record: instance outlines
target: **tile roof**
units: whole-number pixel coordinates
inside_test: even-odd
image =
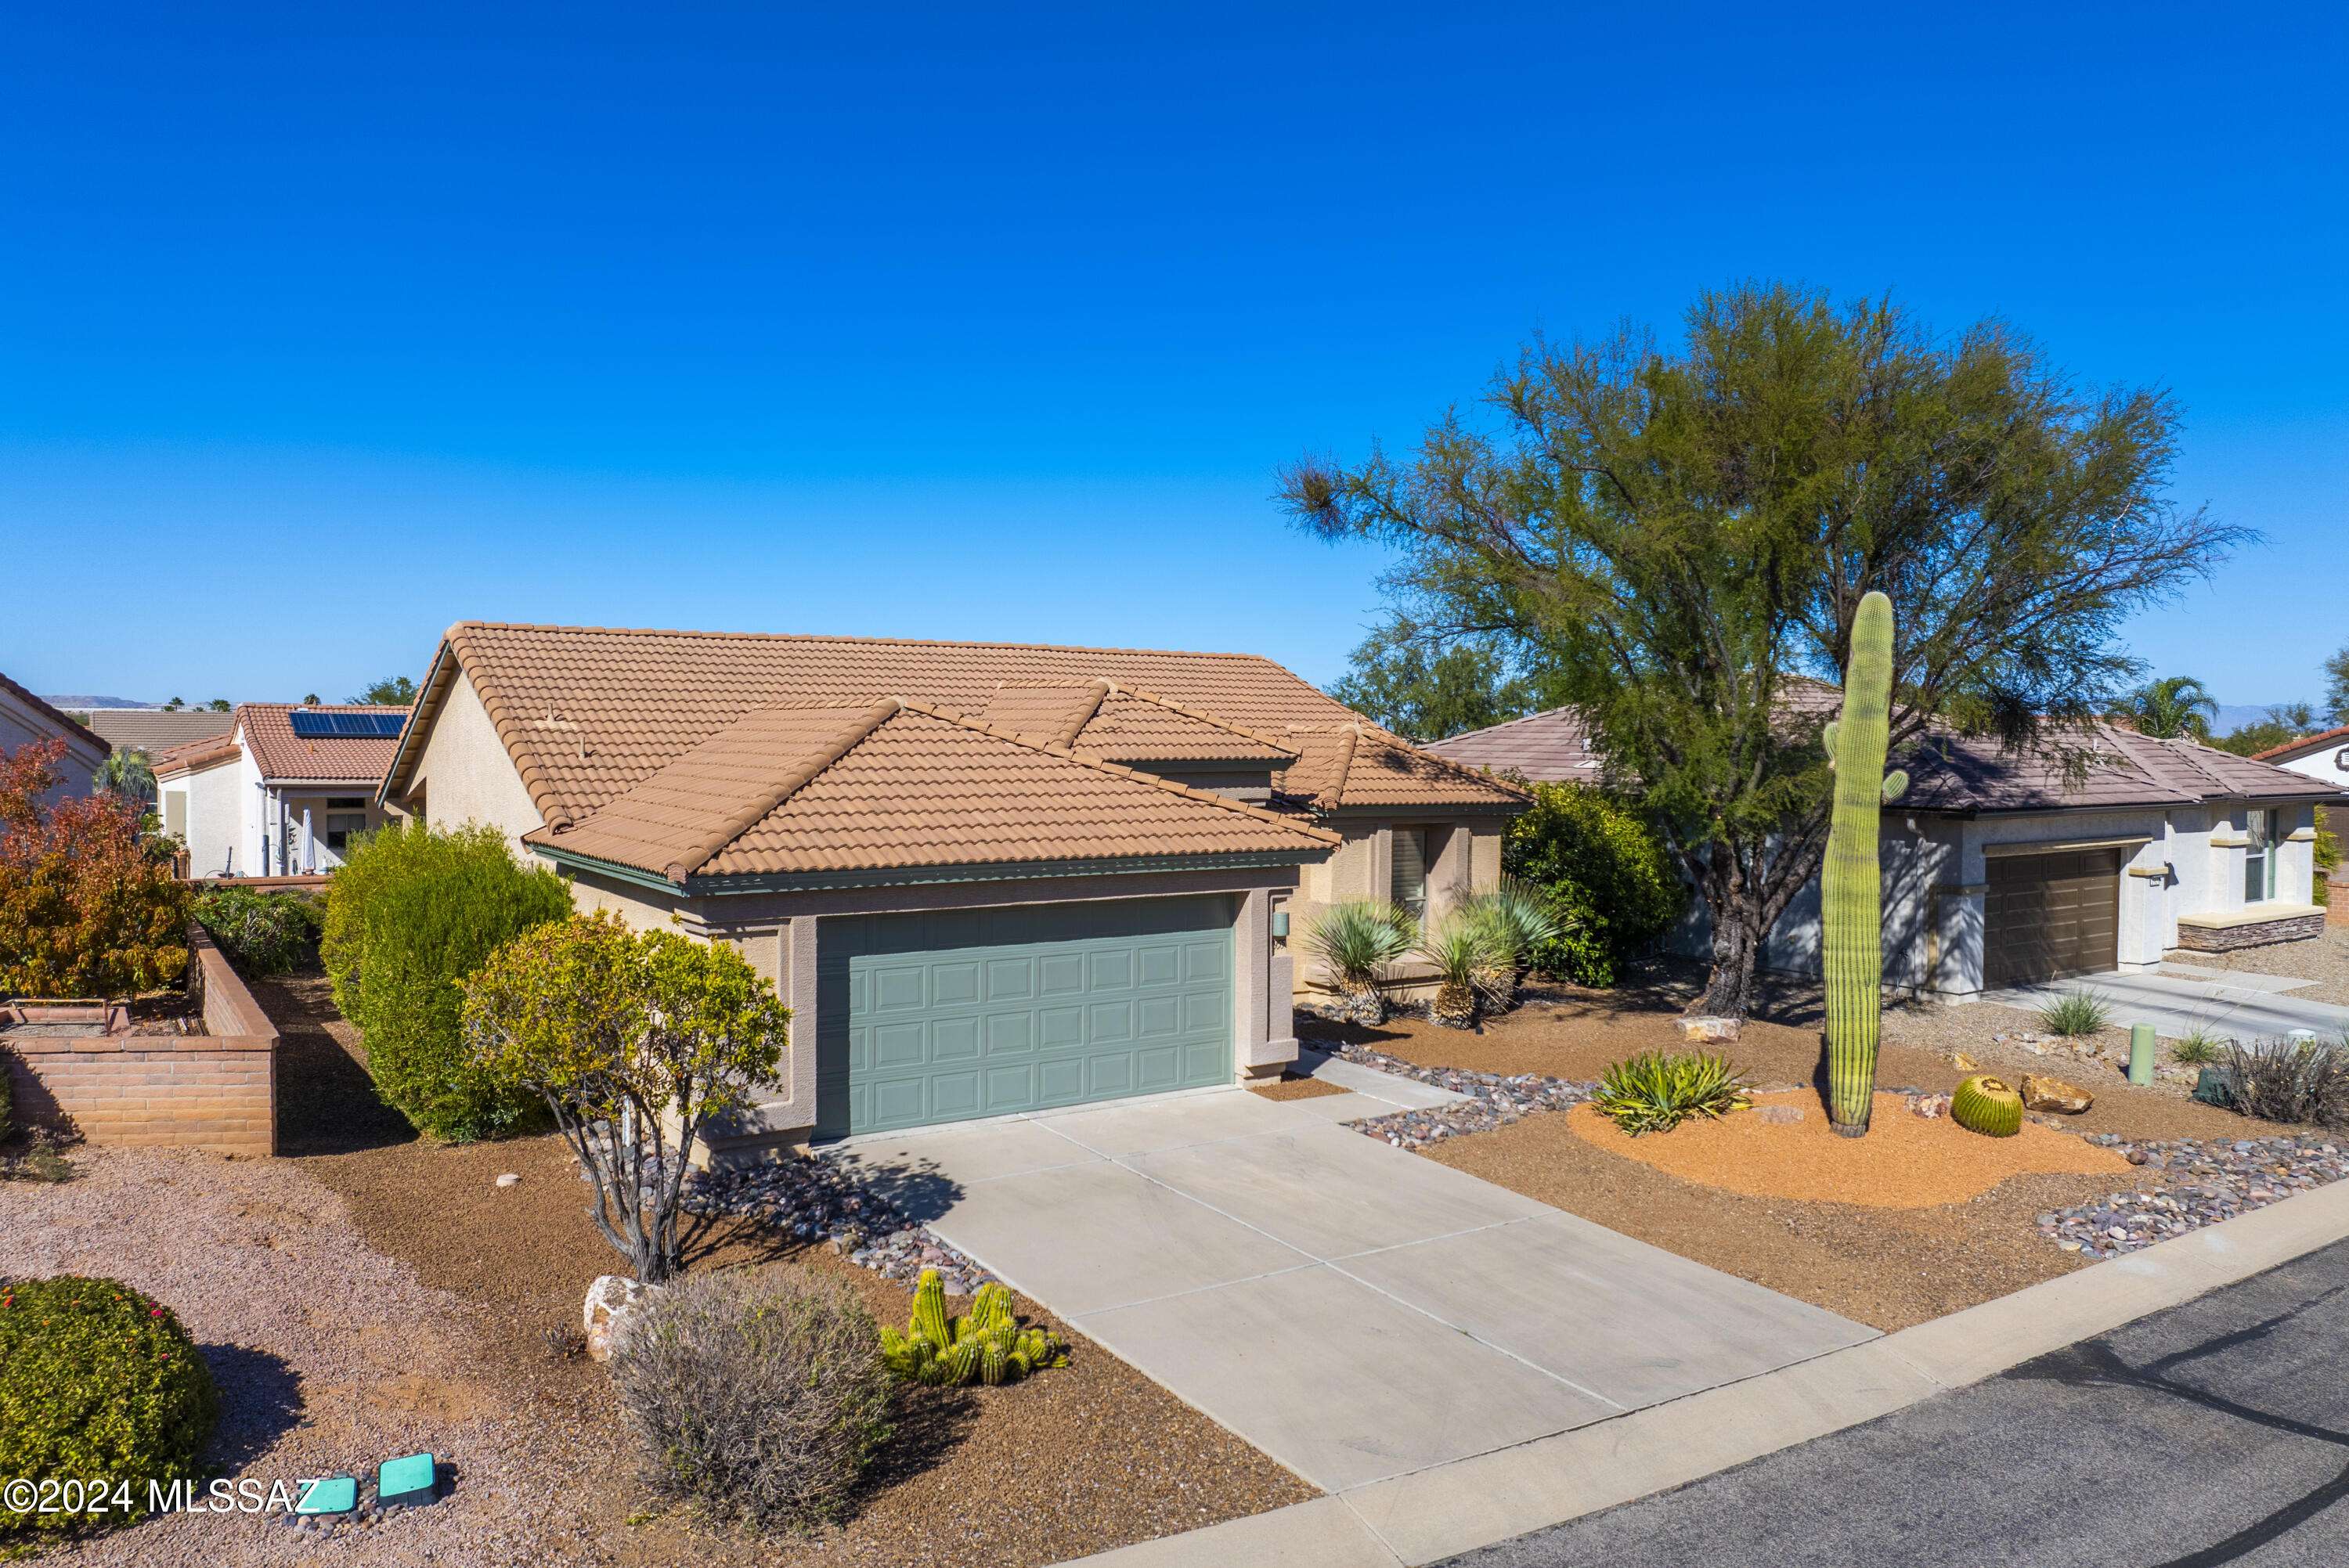
[[[2068,779],[2062,756],[2009,749],[1994,739],[1936,731],[1891,763],[1910,772],[1910,788],[1899,804],[1909,809],[1971,812],[2197,803],[2216,799],[2322,799],[2337,794],[2331,785],[2189,740],[2158,739],[2100,721],[2085,727],[2073,747],[2093,754],[2082,772]],[[1599,775],[1585,726],[1572,708],[1559,708],[1436,743],[1438,754],[1518,773],[1535,780],[1597,781]],[[1815,713],[1822,708],[1819,693],[1799,688],[1788,706]]]
[[[2330,746],[2349,744],[2349,726],[2343,726],[2304,736],[2253,754],[2252,760],[2264,761],[2292,760]]]
[[[1522,789],[1454,759],[1429,753],[1372,726],[1359,724],[1332,731],[1289,729],[1284,738],[1299,748],[1300,758],[1279,777],[1281,792],[1322,810],[1443,809],[1446,810],[1514,810],[1529,798]]]
[[[253,748],[260,775],[266,779],[351,781],[378,781],[384,777],[398,749],[397,738],[299,738],[294,733],[290,717],[295,713],[407,714],[407,708],[371,705],[301,705],[246,703],[238,706],[234,716],[245,743]]]
[[[1254,655],[462,623],[450,628],[419,698],[418,734],[430,719],[460,665],[471,679],[541,814],[553,826],[581,820],[719,731],[754,712],[797,701],[863,705],[894,697],[964,716],[985,716],[1023,734],[1073,721],[1090,686],[1110,688],[1079,727],[1106,715],[1105,739],[1126,727],[1175,728],[1175,718],[1140,716],[1152,706],[1286,748],[1301,737],[1363,725],[1361,717],[1281,666]],[[1516,797],[1485,782],[1470,804],[1508,807]],[[1453,803],[1467,787],[1447,776],[1431,804]],[[396,794],[405,779],[396,770],[386,789]],[[1035,695],[999,696],[1007,688],[1022,688]]]
[[[201,770],[242,757],[242,749],[231,734],[221,734],[191,741],[150,756],[150,767],[159,779]]]
[[[202,740],[225,737],[233,726],[233,714],[199,709],[173,710],[153,709],[95,709],[89,713],[88,727],[115,748],[144,750],[152,759],[167,750]]]
[[[1309,859],[1340,842],[1338,836],[1289,817],[1126,769],[1065,747],[920,703],[885,699],[869,704],[786,703],[745,715],[568,829],[543,827],[524,836],[528,842],[661,876],[681,886],[692,875],[732,876],[1255,853]]]
[[[1003,686],[995,691],[982,715],[988,723],[1121,762],[1237,762],[1287,766],[1299,756],[1295,747],[1159,696],[1102,680],[1078,686]]]
[[[0,673],[0,687],[55,725],[67,737],[103,750],[109,749],[105,740],[79,721],[5,675]]]

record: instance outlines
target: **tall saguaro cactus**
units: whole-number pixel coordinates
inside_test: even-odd
[[[1823,936],[1830,1124],[1840,1136],[1859,1137],[1868,1130],[1880,1032],[1882,956],[1878,838],[1881,808],[1906,791],[1906,773],[1884,774],[1893,664],[1893,619],[1890,601],[1873,591],[1861,599],[1854,623],[1840,717],[1826,726],[1823,738],[1836,778],[1831,825],[1823,873]]]

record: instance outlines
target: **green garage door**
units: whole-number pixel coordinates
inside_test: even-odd
[[[818,1135],[837,1137],[1231,1082],[1234,1006],[1231,910],[1227,898],[1209,896],[822,919],[819,931]]]

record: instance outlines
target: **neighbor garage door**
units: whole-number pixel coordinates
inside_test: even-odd
[[[819,1135],[836,1137],[1231,1082],[1234,1005],[1230,902],[1213,896],[822,919],[819,941]]]
[[[1985,954],[1986,983],[1992,986],[2035,983],[2065,975],[2109,970],[2116,964],[2119,851],[2114,848],[2042,854],[1991,857],[1986,862]]]

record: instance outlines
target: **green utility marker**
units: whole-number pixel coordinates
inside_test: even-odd
[[[2127,1079],[2133,1086],[2148,1086],[2153,1080],[2157,1048],[2156,1031],[2152,1025],[2141,1023],[2132,1026],[2130,1052]]]
[[[346,1514],[355,1511],[357,1500],[357,1482],[356,1477],[347,1474],[337,1474],[321,1478],[309,1484],[297,1502],[295,1511],[300,1516],[322,1516]]]
[[[437,1493],[437,1469],[433,1454],[420,1453],[384,1461],[378,1468],[378,1504],[385,1507],[413,1506],[432,1502]]]

